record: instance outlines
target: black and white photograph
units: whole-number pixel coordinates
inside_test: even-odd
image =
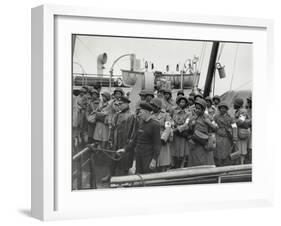
[[[218,40],[194,40],[187,37],[180,39],[141,37],[110,36],[91,34],[72,34],[72,61],[69,65],[72,69],[72,104],[72,150],[72,173],[72,190],[133,188],[138,187],[207,184],[236,183],[252,181],[252,98],[253,74],[253,43]]]

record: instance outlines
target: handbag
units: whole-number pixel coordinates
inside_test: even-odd
[[[95,123],[96,121],[96,115],[94,114],[89,114],[87,117],[87,121],[91,123]]]
[[[207,142],[206,147],[207,151],[215,151],[216,147],[216,137],[214,133],[213,133],[209,135],[208,140],[208,144]]]
[[[192,136],[192,140],[198,143],[199,143],[204,146],[208,143],[209,137],[208,135],[198,130],[195,130]]]
[[[239,128],[238,131],[238,138],[242,140],[248,139],[250,135],[250,130],[249,129]]]

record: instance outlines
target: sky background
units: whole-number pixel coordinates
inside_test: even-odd
[[[182,65],[188,59],[192,59],[195,55],[200,58],[201,55],[202,67],[198,69],[201,73],[199,84],[199,88],[204,88],[211,48],[212,48],[212,42],[199,41],[177,40],[148,39],[136,38],[104,37],[94,36],[77,36],[74,51],[73,62],[73,73],[82,73],[81,65],[85,73],[93,74],[97,74],[97,59],[98,55],[105,52],[109,56],[105,65],[104,74],[109,74],[109,70],[114,60],[124,54],[134,53],[139,60],[140,58],[143,68],[145,61],[154,62],[154,70],[166,72],[166,65],[169,65],[170,73],[176,72],[176,64]],[[229,90],[244,90],[248,89],[252,90],[252,79],[253,75],[252,62],[252,44],[238,43],[222,43],[218,52],[219,62],[225,66],[226,78],[220,79],[217,72],[215,78],[215,94],[220,95]],[[129,56],[120,60],[114,67],[114,75],[121,74],[120,69],[130,69],[130,63]],[[203,50],[205,45],[205,52]]]

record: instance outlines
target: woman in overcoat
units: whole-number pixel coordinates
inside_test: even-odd
[[[214,154],[216,166],[222,166],[227,165],[231,162],[229,162],[229,157],[233,148],[233,146],[232,123],[233,125],[234,121],[228,113],[228,108],[229,110],[227,103],[223,102],[221,102],[218,106],[218,113],[214,116],[214,120],[218,126],[216,130],[216,148]]]
[[[191,134],[191,138],[189,141],[190,149],[189,162],[188,160],[189,166],[211,165],[215,165],[213,151],[209,151],[206,147],[209,138],[209,134],[211,130],[215,130],[216,126],[212,123],[208,115],[204,114],[207,105],[205,99],[198,99],[195,102],[195,110],[190,120],[188,126]]]
[[[171,147],[171,153],[173,160],[173,164],[174,168],[179,168],[184,165],[184,161],[188,158],[189,154],[189,150],[188,137],[187,130],[188,128],[186,127],[188,118],[193,114],[189,111],[188,106],[188,99],[184,96],[179,96],[176,100],[176,102],[178,106],[179,107],[174,110],[172,117],[174,126],[173,137],[173,141]]]

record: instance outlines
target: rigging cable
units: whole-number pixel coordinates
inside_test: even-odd
[[[203,43],[200,56],[199,61],[199,65],[198,67],[200,75],[201,75],[202,68],[203,64],[203,61],[205,57],[205,54],[207,42],[203,42]],[[195,83],[195,82],[198,83],[196,82],[197,80],[197,72],[195,77],[194,75],[193,84],[194,87]],[[197,86],[198,86],[198,84],[195,85]]]
[[[235,91],[236,91],[247,85],[253,81],[251,80],[248,81],[244,83],[234,90]]]

